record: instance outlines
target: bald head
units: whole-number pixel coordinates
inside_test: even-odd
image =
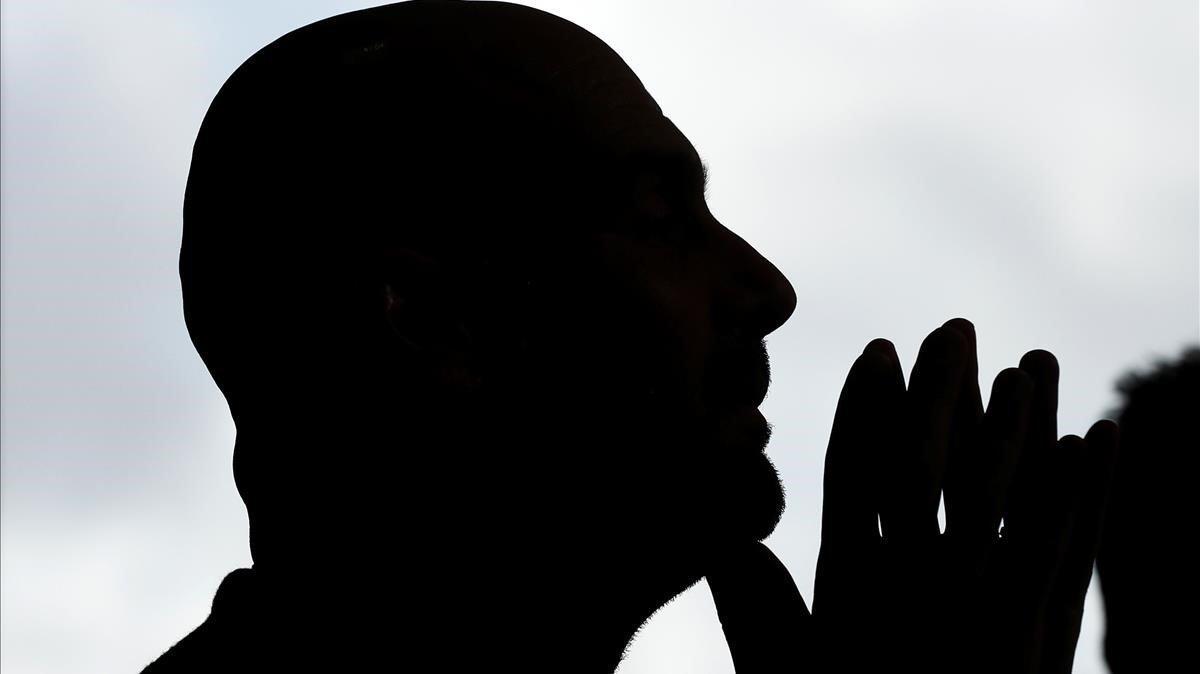
[[[763,337],[791,315],[796,295],[778,270],[713,216],[704,200],[703,167],[693,146],[665,116],[627,65],[599,39],[567,21],[530,8],[494,2],[409,2],[346,14],[294,31],[259,51],[235,72],[216,97],[197,137],[186,195],[180,265],[188,330],[233,410],[238,432],[233,471],[249,512],[255,565],[353,563],[362,579],[390,578],[396,532],[435,554],[404,560],[440,575],[467,558],[463,546],[518,551],[493,563],[518,580],[491,592],[522,592],[522,601],[568,613],[560,588],[573,573],[591,574],[589,611],[610,611],[623,641],[656,607],[701,577],[703,557],[717,539],[766,537],[782,512],[782,491],[763,449],[770,431],[758,408],[769,381]]]
[[[235,72],[212,103],[196,141],[186,194],[180,267],[188,327],[199,350],[231,403],[256,397],[265,389],[296,390],[287,367],[274,366],[302,337],[340,341],[337,334],[320,334],[320,325],[332,325],[361,343],[365,317],[352,298],[371,303],[380,298],[353,288],[378,287],[379,256],[398,246],[443,254],[472,265],[480,253],[517,246],[526,254],[537,254],[530,241],[545,242],[539,230],[584,225],[562,215],[593,195],[614,157],[614,139],[660,116],[660,110],[625,63],[599,39],[570,22],[538,10],[500,2],[406,2],[339,15],[292,32],[259,51]],[[292,321],[299,315],[326,317],[297,336]]]

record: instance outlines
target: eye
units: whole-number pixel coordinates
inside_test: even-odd
[[[636,178],[632,197],[633,215],[631,224],[637,235],[653,239],[668,240],[677,244],[684,238],[687,232],[688,218],[684,199],[677,193],[672,191],[671,185],[655,174],[647,174]]]
[[[690,174],[672,165],[659,162],[644,162],[619,172],[623,177],[617,185],[616,203],[622,204],[618,218],[620,229],[640,238],[669,242],[674,247],[683,243],[695,226],[698,215],[696,201],[703,203],[703,196],[689,180]]]

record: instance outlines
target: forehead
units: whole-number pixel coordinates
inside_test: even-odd
[[[701,170],[702,162],[693,145],[668,117],[660,114],[625,120],[608,134],[600,151],[602,159],[616,166],[653,167],[669,172],[692,173]]]
[[[553,135],[570,139],[569,145],[596,159],[619,162],[638,156],[676,157],[698,161],[691,143],[668,117],[627,63],[602,40],[576,27],[571,27],[576,29],[560,33],[562,40],[551,55],[538,48],[519,54],[526,80],[537,93],[525,101],[532,108],[541,109],[531,117],[539,118],[549,127],[558,127],[562,133]]]
[[[630,69],[623,63],[596,65],[595,71],[586,74],[591,77],[591,85],[586,94],[574,107],[579,111],[578,128],[589,152],[602,161],[620,164],[639,159],[669,159],[684,162],[691,160],[698,163],[699,159],[692,144],[661,108]]]

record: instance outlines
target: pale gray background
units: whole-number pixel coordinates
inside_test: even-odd
[[[797,315],[770,339],[775,384],[764,410],[777,428],[770,451],[786,480],[790,507],[771,543],[809,594],[817,550],[822,455],[837,395],[848,366],[869,338],[890,336],[908,365],[922,336],[949,317],[967,315],[979,327],[982,369],[990,376],[1035,346],[1052,349],[1062,362],[1062,430],[1079,433],[1114,401],[1111,384],[1119,372],[1200,339],[1197,204],[1197,4],[1178,2],[850,2],[560,1],[529,3],[571,19],[600,36],[622,54],[710,164],[713,212],[782,268],[799,292]],[[183,191],[194,134],[219,84],[252,52],[293,27],[373,3],[324,1],[16,0],[3,3],[3,310],[2,667],[5,673],[134,672],[203,619],[222,574],[249,561],[244,512],[230,476],[233,424],[184,331],[175,269]],[[661,611],[634,642],[621,673],[732,671],[706,588],[701,584]],[[1102,618],[1093,592],[1077,660],[1079,672],[1099,673]]]

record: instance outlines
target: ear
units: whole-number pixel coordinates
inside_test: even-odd
[[[465,304],[455,289],[460,286],[443,263],[427,254],[408,248],[398,248],[385,251],[381,278],[384,315],[395,347],[403,358],[431,376],[435,385],[449,393],[463,394],[473,392],[481,383],[475,360],[476,351]]]

